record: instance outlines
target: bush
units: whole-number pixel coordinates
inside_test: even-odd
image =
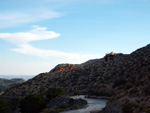
[[[150,108],[148,108],[144,111],[147,113],[150,113]]]
[[[9,108],[10,109],[13,111],[15,111],[19,105],[20,103],[20,99],[19,99],[12,98],[8,100]]]
[[[127,90],[131,88],[132,87],[134,86],[130,83],[126,83],[125,85],[125,89],[127,89]]]
[[[94,96],[95,95],[98,96],[102,96],[111,97],[116,93],[111,89],[103,89],[105,88],[98,90],[100,91],[95,92]]]
[[[54,87],[55,88],[50,88],[47,93],[46,96],[48,100],[48,101],[52,99],[53,98],[60,96],[63,96],[65,94],[63,89],[62,88]]]
[[[0,99],[0,113],[8,113],[8,106],[7,102],[3,99]]]
[[[45,109],[45,110],[41,112],[43,113],[59,113],[63,110],[59,109]]]
[[[59,109],[55,110],[51,109],[48,113],[59,113],[63,110]]]
[[[148,77],[149,81],[150,79],[150,74]]]
[[[21,100],[20,105],[21,113],[39,113],[42,109],[46,107],[46,104],[44,100],[41,96],[37,95],[30,95],[28,96],[27,96],[23,99]]]
[[[67,103],[63,103],[57,106],[59,109],[67,109],[68,108],[68,104]]]
[[[125,100],[125,102],[122,106],[122,109],[123,113],[132,113],[133,111],[133,105],[129,100]]]
[[[128,81],[121,79],[120,80],[116,80],[113,85],[112,87],[115,88],[124,84]]]
[[[148,78],[150,81],[150,74],[148,74]]]
[[[136,86],[140,86],[144,84],[144,81],[138,80],[134,83]]]
[[[150,95],[150,88],[148,87],[147,87],[143,89],[144,93]]]
[[[75,99],[71,98],[68,103],[69,104],[73,104],[75,101]]]
[[[131,89],[129,93],[132,95],[136,94],[138,92],[137,88],[132,88],[134,89]]]

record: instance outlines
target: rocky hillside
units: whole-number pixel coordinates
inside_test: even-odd
[[[113,76],[109,77],[112,78],[107,81],[108,82],[109,81],[113,83],[112,88],[115,92],[115,94],[112,99],[108,102],[106,107],[105,110],[106,113],[146,113],[150,113],[150,45],[147,45],[146,47],[136,50],[136,51],[129,55],[125,58],[120,66],[120,68],[114,69],[116,71]]]
[[[149,113],[150,109],[150,53],[150,45],[139,49],[128,55],[117,54],[111,61],[105,62],[104,59],[98,59],[94,62],[88,64],[71,70],[49,72],[47,73],[42,73],[30,80],[18,86],[16,86],[6,91],[4,95],[7,96],[24,96],[33,93],[38,94],[46,92],[50,88],[55,86],[62,87],[69,95],[78,94],[84,94],[100,96],[104,96],[111,97],[111,100],[108,102],[104,112],[109,113]]]
[[[24,80],[19,78],[9,79],[0,78],[0,92],[6,90],[7,89],[13,85],[25,82]]]

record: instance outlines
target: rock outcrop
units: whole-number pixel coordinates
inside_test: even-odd
[[[79,64],[59,64],[56,66],[51,70],[49,71],[51,72],[62,71],[66,71],[78,68],[83,67],[83,65]]]
[[[64,71],[51,71],[47,73],[42,73],[30,80],[18,86],[16,86],[6,91],[4,95],[7,96],[24,96],[33,93],[38,94],[46,92],[50,88],[56,86],[63,88],[69,95],[78,94],[83,94],[112,97],[108,102],[104,112],[109,113],[144,113],[150,111],[150,55],[150,45],[147,46],[139,49],[128,55],[116,54],[112,61],[105,62],[104,59],[97,59],[94,61],[87,62],[81,67],[70,70]]]

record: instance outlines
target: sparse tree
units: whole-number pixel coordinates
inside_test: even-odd
[[[3,99],[0,99],[0,113],[8,113],[8,106],[7,102]]]
[[[38,95],[32,95],[34,94],[27,96],[23,99],[21,100],[20,105],[21,113],[39,113],[42,109],[46,107],[46,104],[43,98],[44,97],[42,97]]]
[[[55,88],[50,88],[48,91],[46,96],[48,100],[52,100],[51,99],[59,96],[63,96],[65,93],[63,89],[62,88],[54,87]]]

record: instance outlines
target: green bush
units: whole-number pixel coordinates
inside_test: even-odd
[[[67,103],[63,103],[61,104],[58,106],[56,106],[60,109],[67,109],[68,108],[68,104]]]
[[[138,81],[134,81],[136,82],[134,83],[136,86],[140,86],[144,84],[144,81],[140,80],[136,80]]]
[[[144,93],[145,93],[149,95],[150,95],[150,88],[148,87],[146,87],[143,89]]]
[[[63,89],[62,88],[54,87],[55,88],[50,88],[47,92],[46,96],[48,100],[48,101],[52,99],[53,98],[60,96],[63,96],[65,93]]]
[[[0,99],[0,113],[8,113],[8,106],[7,102],[3,99]]]
[[[39,113],[42,109],[46,107],[46,104],[43,98],[44,97],[38,96],[40,95],[36,95],[30,94],[32,95],[27,96],[23,99],[21,100],[20,105],[21,113]]]
[[[150,74],[148,74],[148,78],[150,81]]]
[[[71,104],[73,104],[75,101],[75,99],[71,98],[68,103]]]
[[[132,95],[136,94],[138,92],[137,88],[132,88],[134,89],[131,89],[129,93]]]
[[[124,87],[126,88],[124,89],[128,89],[127,90],[133,87],[132,83],[126,83]]]
[[[147,113],[150,113],[150,108],[148,108],[144,111]]]
[[[110,89],[111,90],[107,89],[108,90],[102,89],[104,90],[100,90],[96,92],[95,93],[96,96],[103,96],[112,97],[113,96],[115,92],[114,91]]]
[[[62,110],[61,109],[53,110],[53,109],[48,112],[50,113],[60,113]]]
[[[120,80],[116,80],[113,85],[112,87],[115,88],[122,85],[126,83],[127,81],[123,79],[118,79]]]
[[[59,113],[63,110],[59,109],[49,109],[51,110],[47,109],[41,112],[44,113]]]
[[[134,106],[129,100],[125,100],[125,102],[122,106],[122,109],[123,113],[132,113],[133,111],[133,106]]]

